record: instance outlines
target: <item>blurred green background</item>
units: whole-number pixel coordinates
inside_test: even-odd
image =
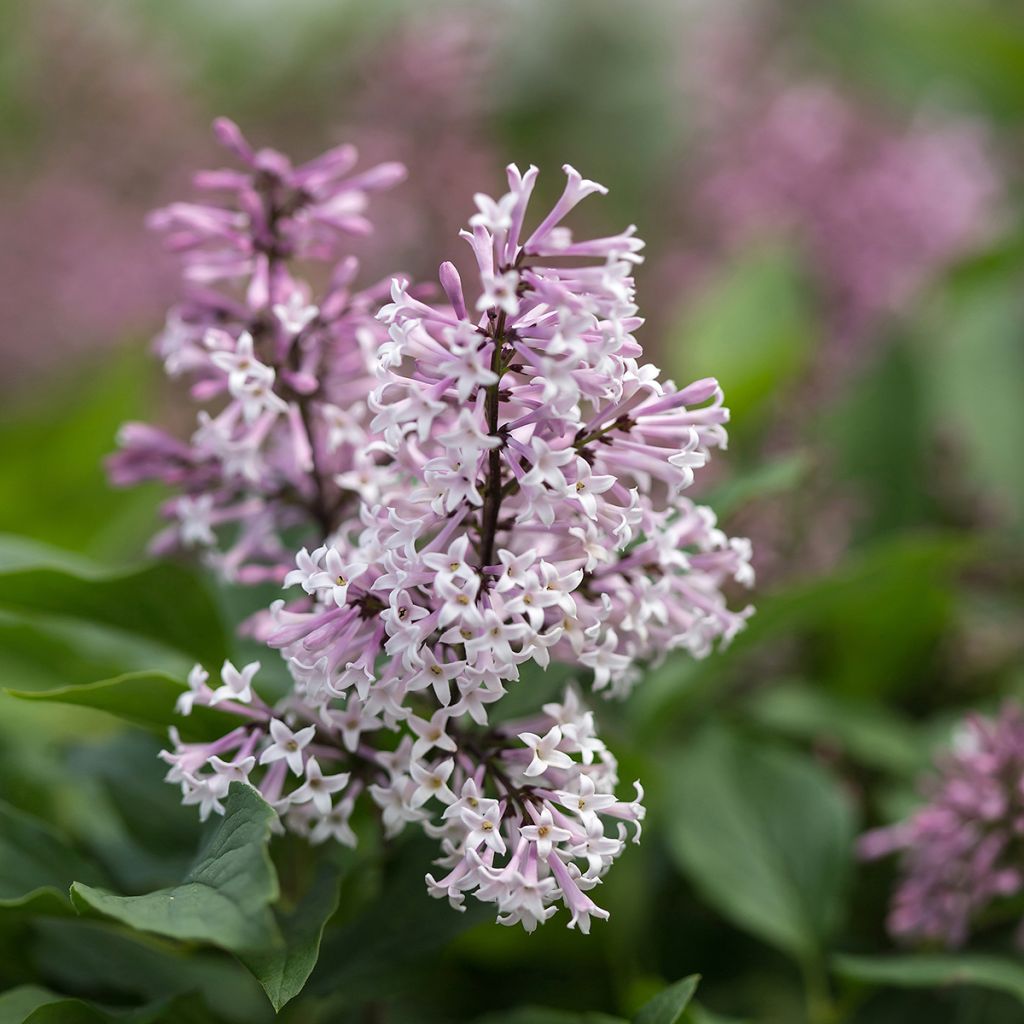
[[[346,863],[340,907],[307,992],[281,1015],[296,1022],[584,1021],[583,1011],[629,1014],[668,981],[699,971],[703,978],[690,1022],[1022,1022],[1024,969],[1006,926],[980,932],[970,954],[999,961],[899,961],[883,927],[892,866],[855,864],[854,836],[913,807],[917,778],[963,713],[1024,695],[1024,209],[1021,202],[1024,6],[1004,0],[847,0],[843,3],[583,0],[452,3],[202,0],[10,0],[0,6],[0,224],[0,531],[0,683],[18,692],[77,687],[139,669],[182,674],[195,659],[234,650],[230,624],[269,596],[228,592],[189,567],[143,564],[161,494],[109,490],[101,468],[121,421],[142,416],[187,430],[193,411],[163,380],[147,346],[175,292],[175,269],[141,224],[146,209],[187,193],[191,171],[220,163],[207,130],[215,114],[233,116],[253,140],[305,158],[345,138],[369,157],[405,160],[411,179],[379,202],[378,233],[355,248],[371,272],[429,275],[454,252],[475,191],[500,193],[505,162],[538,163],[552,189],[566,160],[611,188],[608,200],[580,211],[596,229],[635,223],[648,245],[637,283],[650,357],[678,381],[717,375],[733,412],[730,449],[700,486],[727,529],[755,542],[757,616],[731,649],[698,664],[670,657],[623,708],[598,709],[626,781],[640,776],[649,790],[648,829],[610,874],[602,894],[613,917],[586,938],[552,923],[531,937],[449,912],[422,891],[423,851],[390,850],[382,875],[367,852]],[[198,991],[171,1019],[256,1022],[273,1016],[254,981],[225,953],[173,947],[23,896],[93,875],[132,894],[181,878],[201,829],[160,778],[161,690],[130,727],[87,707],[0,699],[0,987],[33,985],[121,1008]],[[48,1020],[97,1020],[76,1004],[61,1003]],[[28,1016],[0,995],[0,1022]]]

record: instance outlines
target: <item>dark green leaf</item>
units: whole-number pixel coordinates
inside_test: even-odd
[[[19,908],[32,913],[59,913],[68,909],[66,894],[68,887],[74,879],[81,878],[99,881],[103,878],[97,868],[72,848],[68,842],[43,822],[0,802],[0,908]]]
[[[125,570],[111,571],[96,567],[76,556],[19,538],[0,537],[0,608],[15,612],[62,616],[105,625],[152,640],[211,665],[219,662],[227,653],[226,634],[214,599],[198,575],[172,563],[158,563]]]
[[[871,956],[841,955],[833,958],[832,964],[836,973],[845,977],[878,985],[889,985],[899,987],[943,987],[967,985],[994,989],[1013,995],[1024,1004],[1024,965],[1012,959],[978,954],[929,954],[875,957]]]
[[[643,1006],[633,1019],[633,1024],[677,1024],[693,997],[700,979],[699,975],[691,975],[676,982],[665,989]]]
[[[192,869],[178,886],[139,896],[121,896],[77,882],[72,887],[72,898],[78,908],[92,910],[136,929],[180,940],[206,942],[237,953],[270,947],[281,941],[270,907],[278,895],[277,877],[267,849],[274,812],[251,786],[232,782],[224,817],[217,825]]]
[[[709,728],[692,743],[686,752],[670,761],[664,770],[671,848],[680,866],[708,901],[734,923],[800,959],[812,958],[837,925],[848,871],[853,825],[848,800],[833,780],[806,756],[744,741],[720,728]]]
[[[592,1012],[581,1013],[537,1007],[525,1006],[503,1013],[489,1014],[476,1020],[473,1024],[628,1024],[623,1018]]]
[[[427,894],[424,877],[435,854],[428,841],[409,841],[398,846],[395,859],[385,876],[381,893],[361,912],[325,938],[317,970],[310,981],[310,988],[318,994],[336,994],[345,1006],[384,993],[390,995],[403,984],[413,984],[415,971],[433,960],[445,945],[470,927],[493,917],[492,908],[468,899],[465,913],[456,912],[446,903]]]
[[[130,1001],[148,1003],[175,998],[190,992],[197,993],[221,1021],[237,1024],[256,1024],[273,1016],[261,990],[249,973],[233,958],[216,950],[183,949],[179,944],[125,929],[112,922],[66,917],[60,920],[36,921],[32,958],[42,976],[65,992],[100,994],[120,1002]]]
[[[223,735],[237,724],[230,715],[212,708],[197,705],[189,716],[176,716],[174,710],[176,699],[186,687],[183,683],[161,672],[137,672],[91,683],[40,691],[8,691],[12,696],[23,700],[62,703],[91,708],[109,713],[137,725],[165,734],[169,724],[175,724],[184,738],[210,738]]]
[[[339,898],[339,870],[337,866],[323,861],[314,880],[299,903],[290,913],[277,914],[283,944],[269,949],[245,954],[241,959],[263,987],[275,1010],[278,1011],[301,991],[317,962],[324,926],[337,909]]]

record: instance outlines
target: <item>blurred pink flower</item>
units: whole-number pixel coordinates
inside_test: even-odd
[[[0,343],[5,363],[4,383],[9,389],[25,376],[61,365],[69,355],[118,342],[129,333],[150,328],[154,312],[173,296],[174,272],[170,264],[154,259],[141,221],[154,196],[166,195],[185,175],[183,169],[209,149],[192,126],[199,122],[174,75],[173,65],[123,10],[82,8],[74,4],[44,0],[23,9],[22,47],[35,58],[26,62],[17,86],[33,128],[22,152],[15,151],[0,178],[0,215],[8,242],[0,251],[0,274],[8,286],[0,294],[0,311],[5,327]]]
[[[401,191],[382,205],[376,252],[372,242],[361,250],[364,263],[373,269],[391,269],[396,261],[414,276],[433,276],[445,250],[473,210],[468,203],[479,181],[501,177],[505,161],[488,134],[488,72],[496,58],[501,27],[491,10],[486,19],[481,12],[451,9],[406,19],[371,52],[359,72],[348,104],[344,135],[354,140],[368,159],[396,159],[410,168],[409,180]]]
[[[723,269],[737,252],[759,238],[783,235],[798,246],[819,296],[826,342],[819,374],[827,379],[894,315],[905,311],[922,289],[955,262],[992,239],[1004,186],[985,123],[975,118],[924,109],[908,119],[823,77],[802,75],[785,47],[786,40],[764,12],[711,13],[682,44],[680,89],[692,134],[668,201],[676,235],[685,240],[662,255],[655,284],[678,313],[678,295],[691,296]]]
[[[929,780],[926,795],[929,801],[905,822],[864,834],[859,844],[862,858],[873,859],[901,852],[901,878],[894,892],[888,924],[891,934],[900,940],[937,941],[949,946],[960,946],[966,941],[978,914],[995,901],[1019,896],[1024,889],[1020,850],[1024,827],[1024,717],[1020,708],[1009,703],[995,719],[970,715],[959,729],[952,750],[946,751],[938,763],[938,775]]]
[[[857,339],[869,332],[883,315],[899,311],[937,273],[984,241],[990,232],[1000,185],[982,125],[969,119],[923,119],[903,130],[889,125],[824,81],[795,83],[739,114],[732,124],[726,116],[712,132],[694,200],[712,230],[730,250],[761,232],[779,229],[793,231],[826,294],[829,325],[841,339]]]

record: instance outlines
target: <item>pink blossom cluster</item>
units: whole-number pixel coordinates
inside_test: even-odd
[[[855,341],[877,326],[879,319],[900,309],[945,268],[985,241],[992,231],[1001,183],[983,128],[969,118],[922,119],[906,128],[896,128],[878,120],[828,82],[805,81],[768,91],[767,99],[728,101],[710,125],[701,181],[693,194],[701,217],[728,247],[744,243],[760,230],[792,230],[802,244],[826,294],[835,334],[840,341]]]
[[[372,388],[375,353],[384,335],[373,315],[386,286],[357,289],[358,260],[344,252],[346,239],[372,230],[365,213],[370,193],[392,186],[404,176],[404,167],[391,162],[354,174],[357,152],[344,144],[297,168],[279,151],[252,148],[234,123],[222,118],[215,123],[216,137],[245,167],[198,173],[194,184],[215,198],[202,202],[178,202],[152,214],[150,223],[182,257],[185,292],[155,344],[169,376],[188,379],[192,398],[202,404],[195,433],[185,442],[147,424],[126,423],[119,436],[120,450],[109,462],[110,476],[120,486],[158,479],[181,492],[163,508],[171,524],[153,543],[159,553],[178,547],[198,548],[225,577],[247,583],[283,580],[294,547],[283,539],[294,530],[314,541],[330,533],[355,509],[366,476],[377,457],[369,450],[367,396]],[[317,294],[299,272],[326,263],[328,271]]]
[[[389,747],[372,745],[366,737],[379,730],[395,731],[400,724],[371,693],[365,705],[354,696],[338,707],[290,696],[272,708],[251,690],[257,663],[238,670],[228,661],[215,689],[199,666],[190,674],[190,688],[179,701],[179,711],[188,714],[195,703],[237,712],[246,722],[211,743],[184,743],[172,728],[173,749],[160,754],[169,767],[166,780],[181,786],[184,804],[198,806],[201,819],[224,812],[223,800],[232,781],[253,784],[278,813],[280,824],[318,844],[333,840],[354,848],[358,838],[351,822],[357,799],[366,793],[378,809],[385,835],[394,836],[412,822],[441,842],[443,877],[427,874],[428,891],[462,910],[467,893],[497,906],[499,923],[533,929],[565,906],[572,926],[589,933],[591,917],[609,917],[588,895],[624,847],[630,825],[638,842],[645,811],[639,782],[634,800],[618,799],[616,759],[595,734],[593,717],[570,687],[561,703],[546,703],[539,715],[474,732],[459,726],[445,707],[427,719],[410,712],[401,722],[402,738]]]
[[[195,703],[232,710],[244,723],[213,744],[184,744],[175,735],[168,777],[204,815],[217,810],[231,780],[242,777],[258,787],[285,824],[314,840],[356,841],[350,820],[357,798],[367,793],[390,835],[413,822],[441,841],[443,877],[427,876],[429,891],[461,907],[467,893],[497,907],[499,921],[532,929],[564,905],[581,930],[605,914],[587,894],[623,849],[627,823],[641,821],[643,805],[616,797],[616,768],[576,690],[524,721],[503,722],[498,705],[529,663],[546,669],[553,659],[579,667],[607,697],[628,695],[645,666],[679,647],[700,658],[741,630],[751,609],[730,610],[723,589],[752,583],[749,544],[720,532],[711,513],[682,494],[713,449],[725,446],[727,413],[714,379],[678,389],[642,360],[632,274],[642,247],[632,228],[610,237],[576,240],[563,220],[583,198],[606,190],[567,166],[564,194],[533,229],[524,226],[538,170],[509,167],[507,194],[475,197],[477,210],[464,233],[476,261],[475,286],[468,296],[453,263],[440,266],[444,303],[427,304],[400,278],[378,316],[388,335],[376,350],[368,465],[357,516],[326,532],[323,545],[302,548],[284,582],[297,596],[274,604],[256,631],[284,656],[294,686],[273,708],[251,690],[256,663],[239,670],[227,663],[215,688],[198,666],[178,707],[187,714]]]
[[[1021,852],[1024,841],[1024,716],[1018,706],[1008,705],[992,720],[974,714],[962,725],[953,747],[938,762],[938,775],[930,779],[925,792],[929,802],[903,823],[869,832],[860,839],[861,856],[872,860],[899,851],[901,855],[901,879],[895,891],[888,921],[889,930],[897,939],[939,942],[954,948],[966,942],[979,914],[994,903],[1018,897],[1024,890]]]

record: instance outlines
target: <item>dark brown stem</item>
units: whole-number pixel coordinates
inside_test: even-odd
[[[503,496],[501,481],[501,445],[490,449],[488,460],[488,474],[481,518],[480,541],[480,572],[493,563],[495,539]],[[489,435],[499,438],[500,389],[503,370],[502,355],[506,315],[503,310],[497,317],[492,335],[494,346],[491,359],[491,369],[499,378],[487,388],[485,410]]]
[[[334,529],[336,507],[333,511],[328,501],[328,485],[317,459],[316,442],[312,424],[311,396],[296,393],[293,397],[298,408],[309,446],[312,468],[313,496],[307,503],[308,512],[318,525],[324,540]],[[294,197],[283,205],[277,200],[275,183],[271,182],[262,192],[271,239],[268,253],[269,275],[273,280],[274,265],[282,260],[277,229],[280,216],[294,212],[294,205],[301,202],[300,198]],[[297,336],[293,341],[288,357],[293,369],[298,369],[299,338]]]

